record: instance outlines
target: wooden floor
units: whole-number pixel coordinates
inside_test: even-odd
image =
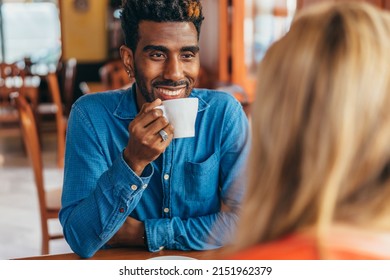
[[[7,259],[30,256],[40,255],[41,241],[41,237],[38,204],[32,168],[23,148],[21,135],[18,129],[12,130],[5,130],[0,127],[0,259]],[[56,136],[54,132],[49,132],[44,134],[42,141],[45,187],[48,189],[62,184],[63,174],[63,170],[57,168],[55,164],[56,156]],[[72,252],[65,241],[64,239],[56,240],[50,242],[50,254]],[[61,230],[60,223],[50,225],[54,232]]]

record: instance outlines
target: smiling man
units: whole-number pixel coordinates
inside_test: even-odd
[[[199,70],[199,31],[203,20],[201,3],[196,0],[129,0],[124,1],[121,19],[125,37],[125,45],[119,48],[125,69],[137,82],[129,89],[93,94],[82,97],[73,106],[68,124],[64,184],[60,220],[64,230],[64,235],[72,250],[83,257],[91,257],[101,248],[121,246],[145,246],[150,252],[165,249],[188,250],[204,250],[218,248],[224,244],[226,235],[234,229],[236,218],[235,211],[241,201],[244,183],[241,175],[248,151],[248,122],[239,102],[226,93],[203,89],[194,89]],[[195,128],[195,137],[173,139],[174,128],[156,107],[164,100],[189,97],[198,98],[199,105]],[[160,131],[165,131],[167,137],[161,136]],[[230,192],[234,184],[235,193]]]

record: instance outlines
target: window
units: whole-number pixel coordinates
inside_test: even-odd
[[[245,56],[245,64],[251,74],[254,75],[258,64],[261,60],[270,45],[284,35],[288,31],[294,14],[296,9],[296,0],[279,0],[275,1],[265,0],[246,0],[245,3],[244,34]]]
[[[61,34],[60,27],[59,12],[55,1],[50,1],[30,2],[26,3],[13,1],[4,1],[1,7],[2,20],[0,22],[3,33],[1,47],[1,60],[10,63],[22,60],[26,57],[30,58],[32,62],[36,63],[53,64],[57,63],[61,54]]]
[[[247,94],[249,102],[253,100],[256,80],[257,67],[270,45],[281,37],[288,31],[296,9],[297,0],[231,0],[233,12],[232,14],[231,51],[231,82],[242,87]]]

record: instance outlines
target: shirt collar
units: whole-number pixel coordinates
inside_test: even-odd
[[[136,93],[135,82],[131,87],[125,90],[118,104],[118,105],[113,114],[117,117],[121,119],[134,119],[138,113],[137,103],[136,98]],[[193,89],[190,95],[190,97],[197,97],[199,101],[198,106],[198,113],[207,109],[210,105],[197,94],[198,89]]]
[[[121,119],[134,119],[138,113],[138,111],[136,99],[136,95],[135,82],[131,87],[125,90],[118,104],[118,105],[113,114],[117,117]]]

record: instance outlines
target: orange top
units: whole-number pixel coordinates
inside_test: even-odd
[[[315,238],[308,235],[300,234],[293,234],[282,239],[263,244],[260,244],[231,255],[228,259],[253,260],[310,260],[321,259]],[[369,260],[374,259],[390,259],[390,250],[389,245],[380,238],[375,239],[369,238],[363,238],[354,236],[342,235],[332,237],[333,242],[327,242],[325,250],[328,259]],[[378,250],[379,246],[382,249]]]

